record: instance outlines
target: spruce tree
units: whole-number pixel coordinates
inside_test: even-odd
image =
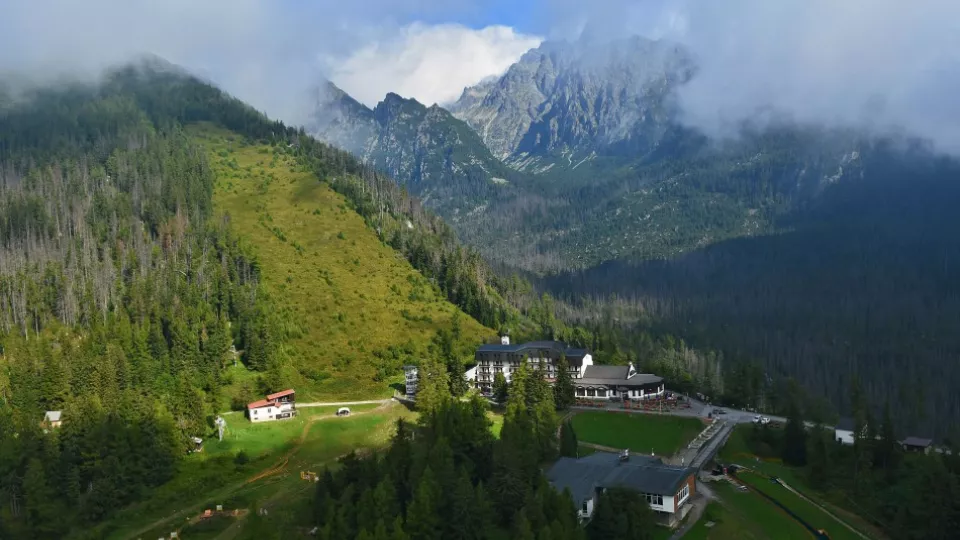
[[[522,509],[516,514],[510,536],[511,540],[537,540],[532,530],[529,520],[527,519],[525,511]]]
[[[449,380],[447,369],[437,358],[429,355],[423,359],[418,367],[418,385],[416,399],[417,409],[423,413],[429,413],[436,410],[450,399]]]
[[[557,410],[566,410],[575,403],[575,386],[569,371],[569,365],[565,355],[563,353],[558,361],[556,379],[554,385],[554,397],[555,405]]]
[[[784,433],[782,456],[784,462],[790,465],[797,466],[802,466],[806,465],[807,459],[806,452],[807,450],[805,425],[799,404],[793,401],[790,405],[786,427]]]
[[[886,477],[888,481],[892,481],[894,471],[898,463],[898,453],[899,445],[896,436],[889,402],[886,402],[884,407],[883,416],[880,433],[880,439],[875,446],[873,459],[875,466],[882,468],[885,472]]]
[[[497,371],[494,376],[492,387],[492,397],[497,403],[502,404],[506,402],[508,398],[509,387],[505,377],[502,371]]]
[[[374,529],[372,537],[373,540],[390,540],[390,536],[387,529],[384,518],[379,518]]]
[[[407,510],[407,514],[405,531],[412,540],[440,540],[443,534],[441,515],[439,511],[441,499],[443,495],[430,467],[428,466],[421,477],[420,481],[411,503]]]
[[[390,532],[390,540],[410,540],[410,536],[405,532],[403,519],[399,516],[393,521]]]
[[[578,457],[578,441],[574,429],[570,420],[566,420],[561,427],[560,438],[560,455],[566,457],[570,457],[574,458]]]

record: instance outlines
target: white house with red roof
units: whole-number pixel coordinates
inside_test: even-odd
[[[247,416],[251,422],[258,422],[278,420],[291,418],[297,415],[295,404],[295,392],[292,388],[267,395],[265,399],[260,400],[247,404]]]

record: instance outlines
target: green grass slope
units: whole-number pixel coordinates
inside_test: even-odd
[[[322,401],[390,396],[390,382],[400,382],[399,367],[423,355],[438,329],[451,326],[457,308],[445,300],[441,292],[389,246],[383,243],[341,196],[304,169],[278,147],[247,145],[242,137],[206,124],[189,128],[195,140],[206,149],[217,176],[214,201],[217,212],[230,219],[233,228],[255,248],[266,289],[283,311],[288,354],[297,373],[285,373],[287,379],[297,384],[301,399]],[[478,342],[495,334],[461,311],[460,322],[464,342]]]

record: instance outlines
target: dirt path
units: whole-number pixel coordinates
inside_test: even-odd
[[[800,492],[796,490],[781,480],[778,482],[785,488],[812,505],[818,508],[837,522],[855,534],[866,540],[870,540],[868,537],[839,517],[815,501],[809,498]]]
[[[394,401],[392,397],[387,399],[377,400],[343,401],[341,402],[320,402],[298,403],[296,404],[296,408],[306,408],[323,407],[360,405],[373,404],[386,404]],[[222,415],[234,415],[243,411],[228,411],[220,413]]]
[[[281,472],[285,469],[291,457],[297,453],[305,441],[313,424],[318,421],[333,418],[337,418],[335,414],[322,415],[314,416],[306,421],[302,430],[293,447],[290,449],[278,460],[277,465],[250,478],[243,483],[246,485]],[[364,402],[367,403],[381,403],[378,407],[367,411],[363,411],[351,414],[350,417],[362,415],[384,410],[390,405],[391,400]]]
[[[622,449],[582,441],[578,441],[579,444],[597,450],[614,453],[619,453]]]
[[[217,498],[222,498],[247,486],[252,483],[283,471],[289,462],[290,458],[297,452],[305,441],[311,427],[316,421],[325,419],[336,418],[335,414],[311,417],[305,424],[293,447],[280,457],[275,465],[259,473],[248,479],[236,482],[223,487],[215,491],[216,497],[212,496],[206,497],[202,501],[176,511],[170,515],[159,519],[129,534],[126,538],[139,538],[148,532],[176,519],[181,519],[185,516],[198,513],[207,506],[210,500]],[[372,401],[381,405],[371,410],[352,413],[351,417],[372,413],[388,408],[392,400]]]

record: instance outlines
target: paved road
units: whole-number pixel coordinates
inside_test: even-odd
[[[663,412],[628,409],[623,409],[619,402],[611,402],[606,408],[588,407],[571,407],[578,410],[607,410],[611,409],[623,412],[638,414],[647,414],[707,418],[710,411],[721,410],[726,412],[713,416],[733,424],[751,423],[758,413],[749,411],[710,405],[694,398],[686,397],[692,407],[669,410],[664,410]],[[786,422],[785,418],[773,416],[766,416],[774,422]]]

